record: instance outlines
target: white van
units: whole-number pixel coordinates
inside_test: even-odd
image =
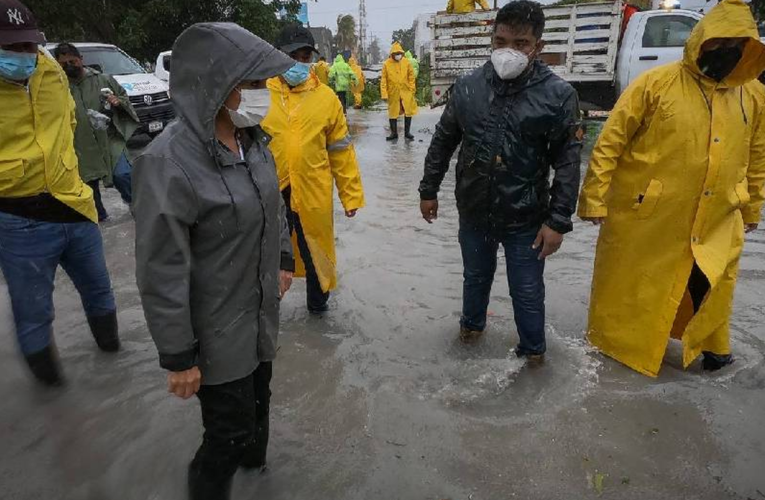
[[[161,132],[175,117],[174,109],[169,97],[167,83],[159,79],[155,75],[148,72],[134,59],[114,45],[94,43],[73,43],[81,54],[85,65],[113,77],[126,91],[133,106],[141,121],[141,126],[138,132],[154,136]],[[57,44],[46,44],[46,49],[53,52]]]

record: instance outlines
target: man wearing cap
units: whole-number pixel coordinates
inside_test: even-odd
[[[295,66],[279,77],[269,80],[268,85],[272,95],[271,108],[262,128],[273,138],[270,148],[275,158],[281,190],[287,205],[297,264],[297,276],[307,277],[307,306],[310,313],[321,314],[327,311],[330,292],[336,287],[336,258],[335,254],[333,185],[336,186],[347,217],[352,218],[364,204],[364,196],[358,164],[342,106],[330,88],[320,83],[318,77],[310,71],[310,61],[315,50],[313,36],[306,28],[296,25],[286,27],[280,34],[277,47],[298,62]]]
[[[32,372],[39,381],[50,386],[62,385],[62,378],[52,337],[54,311],[52,297],[56,271],[59,264],[70,277],[80,294],[89,325],[99,347],[105,351],[117,351],[119,347],[115,302],[107,269],[92,191],[80,178],[74,144],[75,112],[66,77],[60,65],[38,48],[45,41],[31,12],[17,0],[0,0],[0,107],[3,111],[0,115],[0,265],[9,289],[19,346]]]

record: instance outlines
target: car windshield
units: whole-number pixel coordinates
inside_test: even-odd
[[[86,66],[93,67],[106,74],[111,75],[126,75],[130,74],[147,73],[144,69],[124,53],[117,49],[113,48],[79,48]]]

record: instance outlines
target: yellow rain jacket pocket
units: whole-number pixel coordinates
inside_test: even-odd
[[[0,190],[11,187],[21,179],[23,178],[25,172],[24,163],[20,158],[15,160],[0,160]]]
[[[748,185],[747,181],[743,181],[735,186],[735,192],[739,202],[739,206],[738,208],[742,209],[748,205],[751,200],[751,196],[748,189]]]
[[[636,203],[633,205],[633,209],[637,211],[637,217],[640,219],[647,219],[653,214],[661,197],[663,190],[663,184],[659,181],[655,179],[652,179],[644,193],[639,194]]]

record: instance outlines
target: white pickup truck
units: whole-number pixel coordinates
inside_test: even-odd
[[[571,83],[579,91],[583,110],[610,109],[623,90],[643,72],[656,66],[679,60],[683,57],[684,45],[692,30],[702,17],[703,13],[687,10],[653,10],[632,14],[622,35],[624,4],[618,0],[611,2],[545,7],[546,21],[544,36],[546,47],[541,57],[555,73]],[[457,77],[481,66],[489,59],[491,51],[491,37],[496,10],[466,14],[436,14],[431,24],[433,37],[431,56],[433,102],[441,101]]]

